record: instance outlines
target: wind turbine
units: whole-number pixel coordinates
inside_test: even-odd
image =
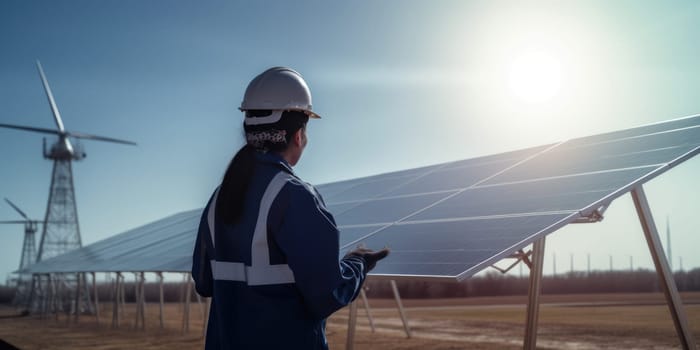
[[[44,157],[54,162],[45,220],[46,224],[43,228],[37,259],[39,261],[62,254],[81,246],[81,242],[75,198],[72,170],[72,161],[82,160],[86,155],[80,148],[76,150],[71,143],[71,139],[85,139],[132,145],[137,145],[134,142],[66,130],[41,64],[38,60],[36,64],[56,125],[56,129],[52,129],[6,124],[0,124],[0,127],[16,129],[47,134],[57,135],[58,139],[47,152],[44,146]]]
[[[135,142],[66,130],[53,95],[40,62],[37,59],[36,64],[56,125],[56,129],[52,129],[8,124],[0,124],[0,127],[47,134],[56,135],[57,139],[47,152],[46,145],[46,139],[44,139],[43,157],[53,161],[53,169],[46,212],[36,261],[41,261],[67,252],[82,246],[79,226],[72,170],[72,161],[80,161],[86,156],[81,147],[74,148],[71,139],[84,139],[131,145],[136,145]]]
[[[43,223],[42,221],[31,219],[20,209],[13,203],[5,197],[5,201],[25,220],[8,220],[0,221],[0,224],[24,224],[25,232],[19,267],[18,271],[19,275],[16,281],[16,293],[13,302],[14,305],[28,306],[31,288],[32,276],[22,271],[27,267],[36,262],[36,244],[35,235],[39,223]]]

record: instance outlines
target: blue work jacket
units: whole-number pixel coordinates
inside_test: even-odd
[[[339,233],[332,215],[326,210],[323,200],[315,189],[295,176],[290,166],[278,155],[271,153],[258,153],[254,173],[246,195],[243,214],[236,224],[228,225],[215,217],[218,188],[214,193],[202,215],[193,255],[192,274],[198,294],[212,298],[205,349],[328,349],[325,333],[325,319],[337,310],[347,305],[357,297],[367,273],[365,260],[356,256],[339,259]]]

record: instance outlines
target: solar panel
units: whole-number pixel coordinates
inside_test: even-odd
[[[463,279],[527,246],[539,238],[560,228],[620,196],[700,152],[700,115],[614,132],[579,138],[556,144],[413,169],[320,185],[318,189],[339,224],[341,250],[345,251],[359,243],[376,250],[388,245],[393,251],[371,274],[395,277],[421,277]],[[191,255],[201,210],[197,209],[174,215],[123,233],[58,257],[31,266],[30,271],[35,273],[58,272],[160,271],[185,272],[190,271]]]
[[[173,215],[111,237],[76,250],[35,264],[30,267],[31,273],[68,272],[86,272],[95,271],[102,272],[173,271],[189,271],[189,268],[184,270],[179,269],[175,266],[162,266],[171,256],[191,264],[191,255],[201,212],[201,208]]]

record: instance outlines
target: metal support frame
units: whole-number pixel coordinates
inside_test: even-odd
[[[136,311],[135,318],[134,329],[138,329],[145,330],[145,287],[144,289],[145,281],[145,272],[138,272],[134,273],[135,277],[135,301]]]
[[[58,291],[58,287],[55,278],[52,274],[45,274],[46,279],[46,283],[43,282],[44,275],[38,275],[38,284],[40,289],[45,289],[47,293],[43,293],[40,297],[41,306],[42,312],[47,320],[53,317],[58,320],[58,309],[56,303],[56,295]],[[51,315],[52,312],[55,315]]]
[[[524,339],[523,348],[527,350],[532,350],[536,349],[539,309],[539,299],[541,288],[541,283],[543,271],[543,266],[545,246],[545,237],[542,237],[533,243],[532,254],[532,266],[530,270],[528,299],[525,337]]]
[[[40,308],[35,308],[36,303],[37,299],[37,293],[35,289],[36,283],[36,279],[37,275],[32,273],[31,278],[30,284],[31,282],[31,284],[29,288],[29,296],[27,308],[28,310],[36,312],[37,310],[39,313],[40,317],[44,317],[43,316],[40,311],[41,311]]]
[[[125,276],[120,273],[119,295],[119,310],[121,314],[125,314],[125,307],[126,303],[125,292],[126,284],[125,280]]]
[[[36,303],[42,319],[49,319],[49,303],[51,299],[52,287],[50,278],[48,278],[46,284],[41,283],[43,278],[41,274],[37,274],[35,280],[33,288],[34,298],[36,298]]]
[[[184,297],[184,308],[182,326],[182,333],[184,334],[189,331],[190,311],[190,304],[192,285],[191,279],[189,278],[189,274],[185,274],[184,276],[186,280],[186,289]]]
[[[602,205],[595,209],[591,211],[586,213],[582,213],[581,217],[578,218],[571,222],[575,224],[580,223],[596,223],[602,221],[604,218],[604,214],[608,207],[609,203]]]
[[[81,311],[80,309],[81,293],[82,285],[84,274],[82,273],[77,273],[76,275],[77,279],[76,284],[76,288],[75,299],[73,308],[74,314],[74,323],[78,324],[79,320],[79,316]]]
[[[354,342],[357,320],[357,300],[354,300],[349,306],[348,328],[347,332],[346,343],[346,350],[352,350],[354,347]],[[365,289],[361,288],[360,295],[362,299],[370,325],[372,332],[375,332],[375,329],[373,319],[371,315],[369,304],[364,290]]]
[[[122,283],[122,277],[121,272],[117,272],[114,287],[114,295],[113,306],[112,319],[112,323],[111,328],[119,328],[120,320],[120,303],[122,295],[121,291],[122,289],[121,285]]]
[[[53,288],[52,301],[50,305],[57,323],[59,321],[60,315],[63,309],[62,300],[62,294],[63,286],[61,282],[60,274],[55,273],[50,275],[51,283],[53,284]]]
[[[51,290],[51,296],[49,300],[48,306],[48,312],[53,312],[55,320],[58,321],[59,317],[60,309],[60,300],[59,298],[61,286],[59,282],[59,277],[55,274],[47,274],[47,282],[50,286]]]
[[[40,281],[41,275],[33,274],[32,277],[32,283],[30,291],[29,309],[33,311],[38,311],[41,319],[44,319],[46,316],[44,308],[44,304],[46,299],[46,291],[40,292]]]
[[[41,284],[42,278],[42,274],[33,274],[31,293],[30,310],[35,311],[39,313],[41,319],[48,319],[48,314],[47,305],[49,297],[50,290],[50,286],[48,284],[45,286]]]
[[[99,310],[99,299],[96,281],[96,274],[95,272],[91,272],[93,290],[94,298],[95,316],[97,325],[99,325],[100,321]]]
[[[50,306],[49,304],[52,297],[53,289],[52,291],[53,286],[51,282],[50,276],[47,276],[46,283],[43,283],[43,275],[39,273],[36,277],[36,283],[34,288],[38,288],[34,292],[36,297],[39,310],[41,314],[44,319],[48,319],[50,317],[49,314]]]
[[[60,299],[65,316],[66,324],[70,324],[72,309],[73,311],[74,300],[71,300],[71,287],[67,280],[67,275],[64,273],[59,274],[59,278],[61,289],[61,293],[59,293]],[[78,287],[76,290],[76,294],[79,289]],[[77,284],[77,278],[76,281]]]
[[[141,303],[140,288],[140,282],[138,273],[134,271],[134,297],[135,315],[133,327],[134,330],[140,329],[139,322],[140,324],[140,307]]]
[[[61,283],[61,279],[60,274],[56,273],[50,275],[52,280],[54,290],[52,307],[54,313],[55,319],[58,323],[61,314],[64,310],[63,299],[62,300],[63,288],[63,284]]]
[[[407,338],[411,338],[411,330],[409,325],[408,320],[405,314],[398,289],[395,280],[391,280],[390,282],[397,306],[399,310],[400,316],[401,317],[406,334]]]
[[[696,343],[688,324],[683,305],[674,280],[672,272],[663,250],[656,226],[653,219],[652,213],[642,186],[640,185],[632,190],[631,194],[654,264],[661,283],[660,284],[666,298],[671,315],[683,349],[696,349]]]
[[[155,274],[157,274],[159,281],[159,314],[160,328],[163,329],[164,327],[164,295],[163,286],[164,278],[162,272],[158,272]]]
[[[509,258],[517,259],[513,263],[504,269],[499,267],[495,265],[491,265],[490,267],[495,269],[504,274],[506,273],[516,266],[521,262],[528,266],[528,268],[532,269],[532,264],[530,258],[532,251],[529,251],[526,253],[521,249],[515,253],[508,257]]]
[[[368,301],[364,288],[362,288],[360,293],[366,312],[367,317],[369,322],[372,333],[376,332],[375,331],[375,327],[371,313],[370,307]]]
[[[349,306],[348,329],[346,340],[346,350],[354,350],[354,342],[356,325],[357,309],[357,302],[353,301]]]
[[[144,330],[146,329],[145,322],[146,303],[145,288],[146,279],[145,278],[145,272],[141,272],[140,274],[141,282],[140,290],[141,300],[141,321],[142,329]]]
[[[48,291],[49,294],[47,299],[45,299],[44,306],[47,317],[47,319],[54,318],[57,322],[59,315],[58,298],[59,286],[58,281],[55,274],[45,274]],[[44,284],[40,275],[39,281],[42,286]]]

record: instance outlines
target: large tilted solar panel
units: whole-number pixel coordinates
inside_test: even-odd
[[[376,249],[386,246],[392,247],[392,254],[372,272],[378,275],[397,276],[466,278],[524,247],[540,237],[588,214],[641,184],[700,152],[700,116],[688,118],[627,130],[571,140],[551,147],[524,162],[519,163],[472,186],[457,188],[447,196],[397,221],[359,229],[355,226],[347,225],[351,229],[348,247],[360,244]],[[412,186],[408,184],[393,191],[409,192]],[[357,204],[356,209],[369,204]]]
[[[320,185],[318,189],[339,225],[342,253],[359,244],[377,249],[388,245],[393,253],[371,273],[379,276],[444,278],[461,280],[508,256],[539,238],[609,203],[635,186],[645,182],[700,152],[700,115],[621,131],[574,139],[560,143],[489,156]],[[185,272],[190,270],[192,251],[201,212],[200,208],[171,216],[34,265],[30,269],[33,273],[66,272],[166,271]]]

